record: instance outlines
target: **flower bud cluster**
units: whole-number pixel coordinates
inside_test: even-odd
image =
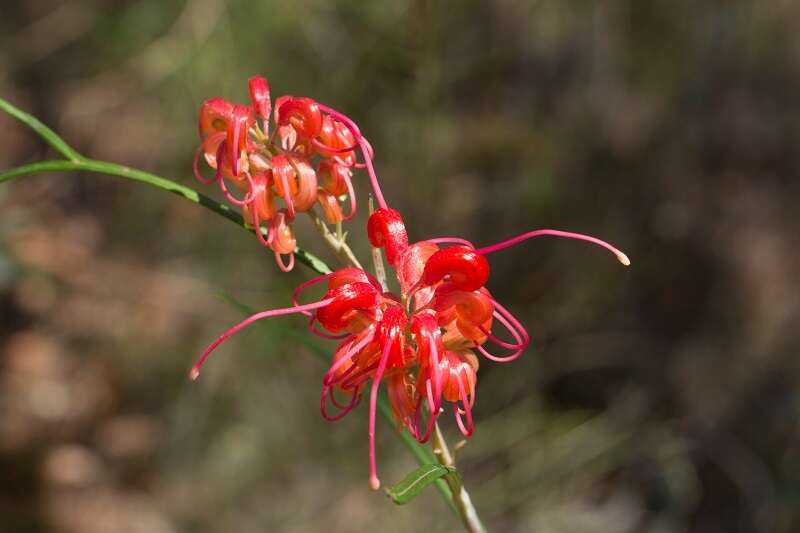
[[[252,226],[260,242],[274,251],[279,266],[285,271],[293,267],[296,241],[292,226],[297,213],[306,212],[318,205],[326,221],[332,225],[352,218],[356,210],[356,199],[352,181],[353,169],[365,167],[365,163],[357,161],[357,150],[365,158],[372,158],[371,148],[354,123],[345,116],[307,97],[280,96],[272,107],[269,87],[266,78],[258,76],[249,79],[250,105],[235,104],[218,97],[207,99],[201,106],[199,120],[200,145],[196,152],[193,165],[196,178],[206,184],[217,183],[229,202],[242,208],[246,223]],[[200,157],[215,171],[211,178],[203,177],[199,167]],[[349,212],[344,213],[343,204],[349,200]],[[288,265],[283,262],[282,255],[289,255]],[[238,192],[238,197],[232,193],[230,183]]]

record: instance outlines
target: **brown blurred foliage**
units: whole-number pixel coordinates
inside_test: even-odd
[[[536,347],[514,364],[480,366],[476,434],[458,456],[464,476],[491,531],[518,532],[791,532],[800,528],[800,292],[797,202],[800,198],[800,4],[789,0],[563,2],[558,0],[435,2],[176,0],[28,0],[0,6],[0,95],[48,122],[82,153],[160,173],[190,184],[197,106],[209,95],[244,100],[247,76],[266,74],[276,94],[308,95],[349,113],[371,140],[387,197],[406,215],[412,239],[455,233],[485,244],[537,226],[589,232],[619,244],[634,261],[626,271],[604,254],[576,243],[541,240],[493,256],[490,289],[528,324]],[[432,489],[404,508],[367,489],[364,407],[333,426],[322,422],[316,409],[323,366],[293,340],[304,324],[291,318],[244,333],[220,353],[199,383],[187,385],[184,373],[202,347],[241,315],[225,297],[260,308],[284,306],[291,287],[311,274],[302,268],[283,276],[250,236],[193,204],[115,179],[84,175],[30,176],[0,188],[0,532],[340,531],[454,531],[457,523]],[[4,115],[0,120],[0,169],[52,156],[32,133]],[[379,461],[385,479],[399,480],[414,463],[383,424]],[[307,225],[299,223],[300,242],[332,261]],[[363,213],[350,232],[361,232]]]

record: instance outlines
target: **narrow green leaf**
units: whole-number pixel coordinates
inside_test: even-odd
[[[32,115],[14,106],[6,100],[0,98],[0,109],[4,112],[23,123],[29,127],[55,150],[67,159],[74,162],[82,160],[82,156],[65,142],[60,136]]]
[[[82,158],[78,161],[56,160],[41,161],[9,169],[0,173],[0,183],[24,176],[49,172],[89,172],[114,176],[143,183],[180,196],[194,203],[204,207],[249,231],[254,231],[246,225],[241,215],[228,206],[202,194],[191,188],[165,178],[140,170],[108,162]],[[320,274],[330,273],[331,269],[320,259],[308,252],[298,248],[296,252],[297,260]]]
[[[425,464],[408,474],[404,479],[387,490],[387,494],[396,504],[401,505],[406,504],[417,496],[425,487],[446,476],[451,475],[458,475],[454,467],[446,466],[436,463],[431,464]]]

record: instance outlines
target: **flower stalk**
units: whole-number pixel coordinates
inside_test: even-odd
[[[486,533],[486,530],[472,502],[470,495],[464,486],[456,476],[445,476],[445,479],[452,493],[452,497],[465,528],[471,533]],[[451,452],[438,424],[435,424],[434,433],[431,441],[432,451],[441,465],[456,468],[454,455]]]

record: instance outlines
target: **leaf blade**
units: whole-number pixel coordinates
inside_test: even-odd
[[[414,499],[424,488],[442,478],[449,475],[457,475],[456,468],[435,463],[430,463],[421,466],[410,473],[402,480],[387,490],[388,495],[397,505],[403,505]]]

